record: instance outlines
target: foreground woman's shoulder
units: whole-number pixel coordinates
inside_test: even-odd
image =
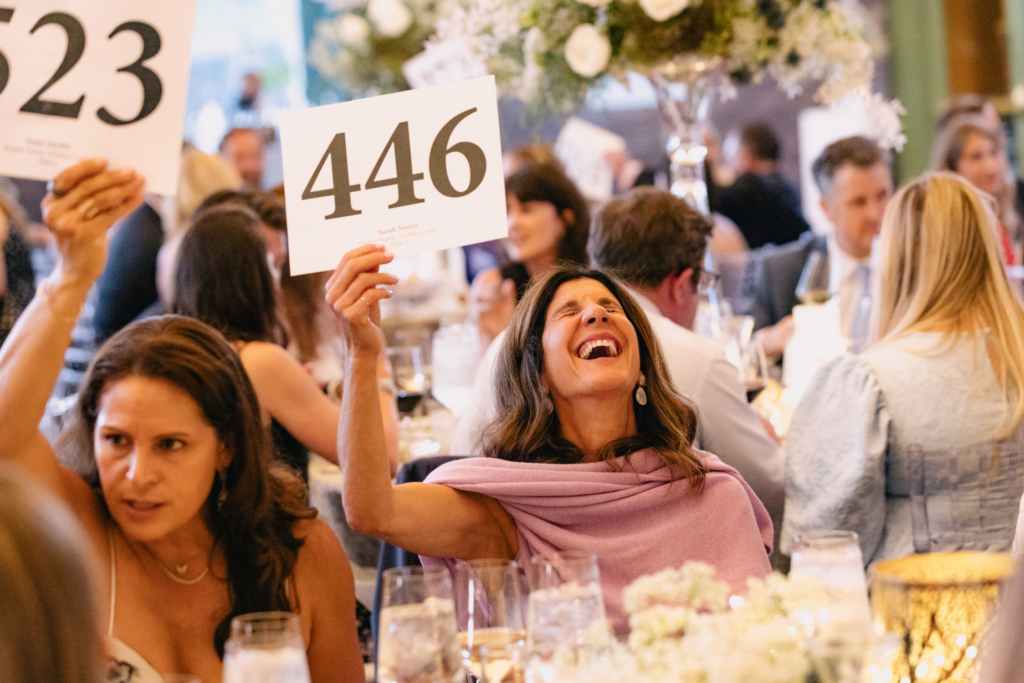
[[[318,518],[297,520],[293,526],[293,535],[304,542],[299,552],[298,564],[314,562],[342,562],[348,567],[348,558],[341,543],[328,524]]]

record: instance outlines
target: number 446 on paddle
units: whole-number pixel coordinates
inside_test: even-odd
[[[294,275],[333,269],[345,252],[365,243],[383,244],[399,257],[505,237],[507,233],[504,186],[494,78],[489,76],[463,82],[314,108],[282,115],[281,132],[287,206],[290,269]]]

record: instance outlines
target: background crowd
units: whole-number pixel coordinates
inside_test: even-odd
[[[289,271],[283,189],[263,190],[260,131],[233,128],[214,157],[184,145],[178,194],[171,198],[145,194],[145,178],[92,158],[59,173],[43,199],[40,229],[11,198],[0,194],[0,409],[5,425],[0,435],[0,603],[22,635],[0,628],[0,680],[94,681],[102,659],[112,681],[152,681],[181,670],[218,682],[227,627],[235,615],[275,609],[298,612],[313,680],[363,680],[368,614],[357,602],[352,568],[341,541],[308,501],[311,453],[341,466],[344,527],[420,555],[427,564],[486,558],[521,559],[575,549],[597,554],[610,620],[624,634],[621,589],[638,576],[696,559],[712,564],[735,591],[786,562],[793,534],[840,529],[858,532],[865,565],[903,555],[961,549],[1010,551],[1024,488],[1024,313],[1020,286],[1022,194],[1008,164],[1005,130],[984,98],[961,97],[940,117],[932,171],[894,190],[889,156],[872,140],[858,135],[831,142],[812,166],[830,232],[812,234],[793,186],[777,171],[781,143],[763,123],[743,129],[731,175],[709,163],[711,216],[657,187],[626,187],[606,203],[589,201],[545,149],[523,150],[506,180],[507,241],[468,248],[469,315],[484,353],[449,448],[452,458],[411,463],[398,485],[401,416],[381,305],[402,283],[385,248],[367,245],[345,255],[335,272],[294,277]],[[748,386],[723,345],[694,331],[709,314],[717,322],[728,268],[739,272],[734,313],[751,315],[766,375],[799,359],[800,309],[829,306],[848,351],[819,365],[792,413],[784,445],[774,424],[748,403]],[[33,263],[31,245],[57,255],[51,271]],[[473,250],[493,257],[485,268]]]

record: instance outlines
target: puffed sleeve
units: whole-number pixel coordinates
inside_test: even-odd
[[[885,470],[889,422],[883,395],[875,378],[860,356],[844,355],[824,365],[814,377],[796,409],[787,438],[786,496],[781,543],[783,552],[790,555],[793,534],[809,531],[846,530],[858,533],[865,563],[873,556],[881,540],[886,515]]]

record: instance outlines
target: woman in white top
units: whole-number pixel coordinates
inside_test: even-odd
[[[786,502],[782,544],[787,553],[793,534],[813,530],[853,530],[859,534],[865,563],[913,553],[963,549],[1008,551],[1013,538],[1018,501],[1024,491],[1021,418],[1024,407],[1024,312],[1010,289],[1001,260],[992,212],[972,185],[952,173],[936,173],[917,178],[897,193],[887,208],[880,235],[880,281],[874,307],[874,346],[861,355],[845,355],[821,368],[797,407],[788,437]]]
[[[307,505],[305,488],[294,474],[270,463],[270,445],[261,424],[258,399],[234,348],[210,326],[178,315],[153,318],[125,327],[100,348],[83,382],[77,405],[59,446],[64,467],[38,427],[86,294],[104,268],[109,226],[141,204],[144,180],[129,169],[106,171],[106,161],[94,158],[75,165],[54,178],[54,191],[44,199],[45,218],[54,235],[60,257],[54,273],[47,278],[0,350],[0,460],[21,467],[69,506],[84,529],[84,540],[97,556],[108,655],[114,660],[108,680],[135,683],[160,683],[162,674],[179,672],[197,675],[206,683],[222,680],[221,655],[233,615],[277,609],[299,613],[312,681],[363,681],[364,673],[355,626],[355,599],[351,568],[339,541]]]

